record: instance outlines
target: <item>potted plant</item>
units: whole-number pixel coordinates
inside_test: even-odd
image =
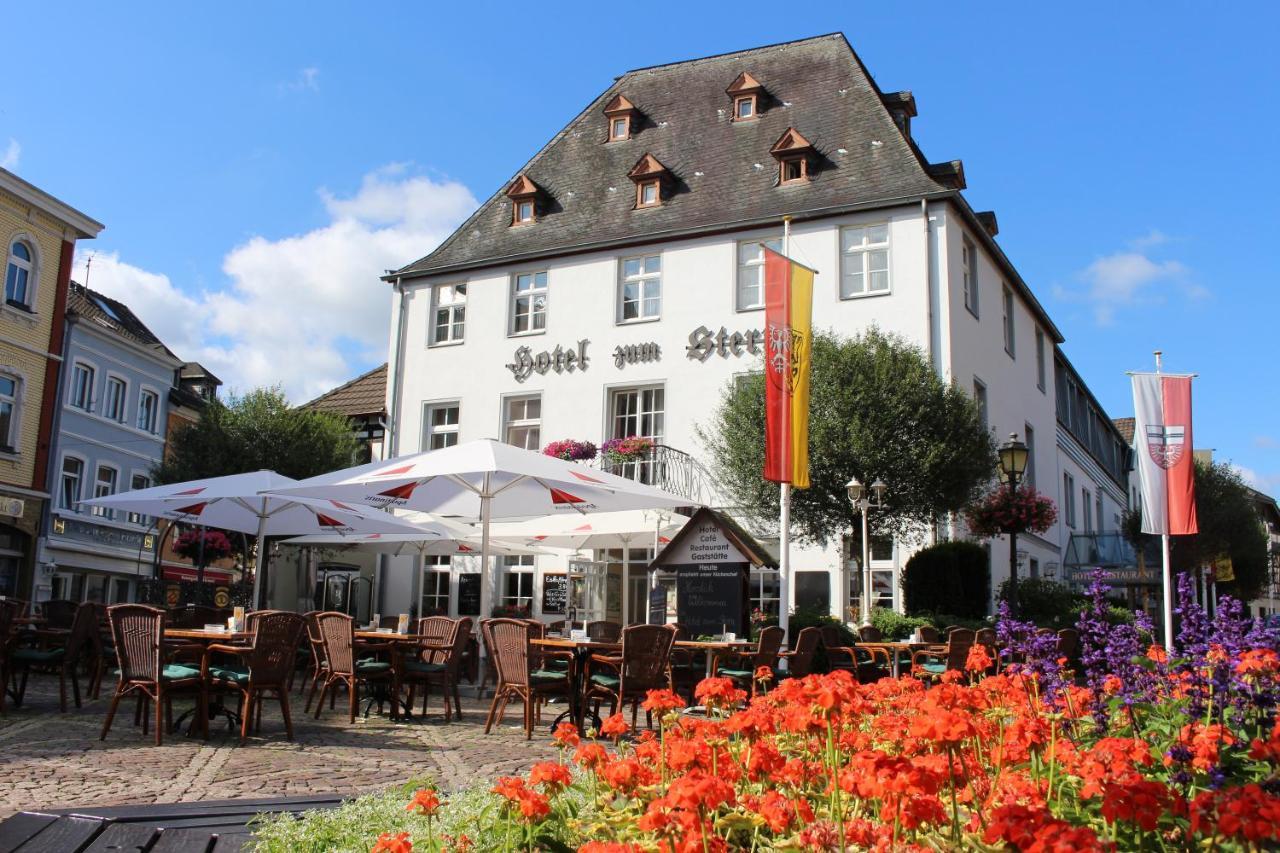
[[[616,438],[606,441],[601,448],[606,459],[614,463],[628,463],[643,460],[650,454],[655,445],[654,439],[638,436],[631,436],[623,438]]]
[[[589,441],[581,441],[570,439],[564,439],[548,443],[543,449],[543,454],[568,461],[591,461],[597,457],[597,448],[595,444]]]
[[[970,531],[981,538],[1004,534],[1029,532],[1040,533],[1048,530],[1056,522],[1057,514],[1054,502],[1038,492],[1031,485],[1024,485],[1014,489],[1004,486],[994,490],[969,507],[966,513],[966,522]]]

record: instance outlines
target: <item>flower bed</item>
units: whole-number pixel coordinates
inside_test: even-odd
[[[1227,601],[1211,624],[1182,587],[1181,630],[1175,655],[1151,644],[1144,624],[1109,628],[1103,618],[1106,588],[1098,581],[1081,624],[1083,669],[1073,674],[1031,627],[1005,620],[1006,664],[998,675],[979,677],[992,663],[979,645],[964,672],[950,672],[934,685],[909,677],[861,685],[844,671],[782,682],[750,702],[728,679],[709,679],[698,685],[696,697],[711,709],[708,716],[682,715],[682,700],[667,691],[653,691],[644,704],[660,728],[633,736],[621,714],[605,720],[600,737],[582,737],[568,724],[555,732],[562,760],[535,765],[527,776],[499,779],[446,801],[430,787],[416,793],[392,825],[363,825],[374,851],[500,850],[661,851],[692,853],[733,850],[956,849],[1006,850],[1263,849],[1280,843],[1280,727],[1274,719],[1280,672],[1276,635],[1239,617],[1239,606]]]

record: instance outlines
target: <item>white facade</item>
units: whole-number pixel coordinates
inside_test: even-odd
[[[695,428],[708,424],[725,389],[735,376],[762,369],[751,334],[764,328],[764,308],[739,305],[739,288],[753,273],[739,265],[740,248],[782,236],[782,222],[775,227],[651,243],[617,251],[565,255],[518,266],[494,266],[454,276],[413,278],[398,283],[393,291],[388,392],[392,426],[389,456],[403,455],[447,441],[508,437],[504,412],[514,399],[538,397],[538,417],[522,417],[511,436],[537,448],[563,437],[597,442],[638,431],[707,462]],[[1038,307],[1029,303],[988,252],[971,215],[949,199],[793,222],[788,254],[816,270],[813,326],[851,337],[875,325],[920,344],[943,378],[972,393],[985,388],[987,420],[998,442],[1032,428],[1036,486],[1056,500],[1064,469],[1084,463],[1064,453],[1055,415],[1054,330]],[[888,253],[888,288],[870,295],[841,297],[842,245],[871,239]],[[808,572],[824,572],[832,613],[844,614],[849,603],[841,549],[796,546],[791,554],[794,579]],[[640,278],[660,269],[660,307],[648,288],[650,318],[624,320],[623,280],[629,270]],[[1027,552],[1020,571],[1059,563],[1069,529],[1060,527],[1042,537],[1019,537],[1018,550]],[[517,332],[517,325],[537,326],[515,302],[517,287],[543,283],[538,273],[545,273],[545,314],[541,329]],[[417,591],[407,564],[384,575],[382,608],[416,601]],[[660,389],[661,394],[628,399],[655,411],[650,422],[620,422],[621,394]],[[1007,577],[1008,546],[1003,538],[992,543],[992,589]],[[872,569],[896,570],[910,553],[906,547],[879,548]],[[524,346],[534,359],[546,352],[542,367],[519,380],[513,369]],[[1103,488],[1106,525],[1123,497]],[[566,559],[538,558],[538,571],[565,571]],[[457,329],[457,285],[465,285],[464,327]],[[705,355],[691,348],[702,329],[715,347]],[[880,245],[881,231],[858,232],[869,225],[887,228],[887,247]],[[1012,341],[1007,343],[1005,311],[1012,306]],[[966,273],[978,304],[966,306]],[[723,507],[726,496],[711,494],[710,503]],[[867,271],[857,253],[845,256]],[[628,266],[634,257],[653,261]],[[540,586],[533,593],[536,616]]]

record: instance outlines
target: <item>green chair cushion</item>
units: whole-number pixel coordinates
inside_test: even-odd
[[[51,664],[61,661],[64,655],[64,649],[60,648],[46,650],[30,648],[19,648],[12,651],[11,660],[16,663],[35,664]]]
[[[249,673],[247,669],[237,666],[212,666],[209,671],[212,678],[216,680],[232,682],[239,684],[247,684],[249,680]]]
[[[941,663],[923,663],[919,668],[928,673],[936,675],[940,675],[946,671],[946,665]]]
[[[356,665],[357,674],[375,674],[389,671],[391,667],[390,662],[371,660],[359,660]]]
[[[199,668],[182,664],[168,664],[163,667],[162,674],[162,679],[169,680],[176,680],[192,678],[200,678],[201,672]]]
[[[546,683],[566,680],[566,673],[540,669],[530,673],[531,682],[541,682]]]
[[[749,679],[753,677],[753,672],[749,670],[734,669],[726,668],[721,668],[716,672],[719,676],[724,677],[742,679]]]
[[[444,664],[412,660],[405,662],[404,666],[405,672],[416,674],[427,674],[443,672],[446,668]]]
[[[607,689],[614,690],[619,686],[620,680],[617,676],[601,673],[591,675],[591,681]]]

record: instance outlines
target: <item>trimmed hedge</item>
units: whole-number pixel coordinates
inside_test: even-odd
[[[902,579],[905,609],[908,614],[946,613],[969,619],[982,619],[987,615],[991,576],[987,551],[975,543],[967,541],[947,541],[918,551],[906,563]]]

